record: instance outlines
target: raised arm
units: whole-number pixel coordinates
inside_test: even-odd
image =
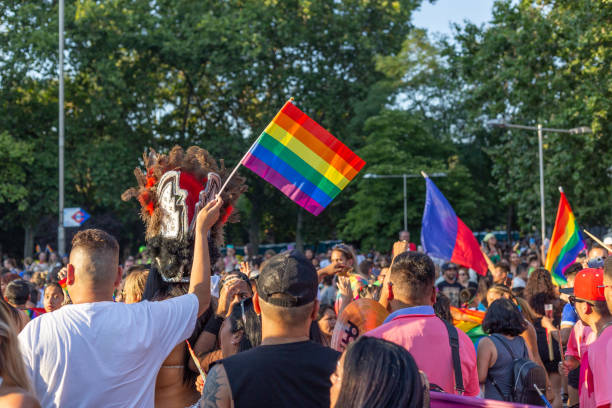
[[[189,293],[194,293],[198,298],[199,302],[198,317],[207,310],[210,304],[211,295],[210,288],[210,281],[211,269],[208,242],[208,233],[219,217],[220,209],[223,202],[219,197],[215,200],[210,202],[198,213],[195,234],[194,254],[190,280]]]

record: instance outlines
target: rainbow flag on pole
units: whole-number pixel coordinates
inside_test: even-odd
[[[283,107],[265,129],[244,157],[241,163],[277,188],[288,197],[314,215],[319,215],[323,210],[346,186],[364,166],[365,162],[345,145],[294,105],[290,100]]]
[[[562,285],[567,283],[564,275],[565,269],[573,263],[578,255],[585,247],[585,243],[571,208],[561,187],[560,190],[560,199],[554,228],[549,249],[546,257],[545,268],[550,271],[553,281],[556,285]]]

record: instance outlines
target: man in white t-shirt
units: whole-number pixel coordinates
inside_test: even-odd
[[[93,229],[81,231],[74,237],[67,272],[67,288],[73,303],[39,317],[26,326],[19,336],[22,352],[38,398],[43,407],[153,407],[156,375],[163,361],[175,346],[189,337],[194,329],[197,317],[210,306],[210,264],[207,234],[218,218],[222,200],[218,199],[210,202],[198,213],[195,231],[194,255],[188,294],[164,301],[127,304],[113,302],[113,293],[121,281],[122,271],[118,264],[119,247],[115,238],[101,230]]]

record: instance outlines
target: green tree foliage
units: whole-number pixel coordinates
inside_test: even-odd
[[[20,209],[27,207],[28,189],[23,184],[26,180],[26,167],[32,164],[33,159],[32,154],[32,145],[22,141],[18,141],[6,132],[0,133],[0,180],[4,180],[0,186],[0,204],[5,204],[10,203],[17,206]]]
[[[352,148],[364,143],[360,131],[365,119],[386,101],[371,90],[384,75],[375,70],[374,55],[397,52],[410,28],[410,14],[421,2],[417,0],[387,1],[305,1],[244,0],[212,1],[80,0],[66,3],[66,205],[82,205],[95,214],[112,214],[128,227],[121,233],[132,239],[137,238],[136,203],[121,204],[119,194],[134,183],[131,171],[145,147],[165,151],[175,144],[204,146],[216,157],[224,157],[233,166],[289,96],[295,97],[299,106]],[[6,29],[1,46],[3,91],[14,92],[28,80],[48,94],[35,143],[54,139],[57,51],[57,2],[7,2],[0,4],[0,25]],[[244,170],[251,187],[241,226],[228,229],[231,236],[240,240],[294,240],[298,208],[264,181]],[[343,202],[338,202],[317,220],[318,228],[311,228],[313,218],[306,214],[304,233],[321,232],[333,234],[335,224],[320,221],[342,211]],[[23,122],[30,119],[19,103],[14,106]],[[47,179],[56,179],[53,167]],[[50,135],[43,139],[42,129]],[[47,163],[54,165],[54,156]]]
[[[544,154],[545,160],[545,189],[548,227],[552,227],[558,199],[557,186],[563,186],[580,223],[584,225],[610,225],[612,218],[609,203],[612,192],[610,168],[612,164],[612,150],[609,143],[612,126],[609,116],[612,107],[610,95],[612,80],[610,66],[612,60],[610,24],[612,12],[609,2],[591,0],[553,1],[546,0],[513,2],[504,0],[495,2],[492,21],[488,27],[479,27],[472,24],[457,28],[453,43],[448,43],[444,51],[449,61],[449,72],[461,84],[464,95],[460,105],[468,114],[465,119],[472,127],[484,129],[488,119],[530,125],[540,123],[552,128],[572,128],[586,125],[594,129],[592,134],[546,134]],[[500,203],[517,208],[519,226],[528,231],[539,222],[539,193],[537,155],[537,136],[535,132],[488,129],[486,150],[493,162],[492,173]]]
[[[473,225],[478,219],[478,207],[483,203],[475,193],[471,177],[465,166],[460,163],[455,147],[431,136],[428,128],[427,119],[421,115],[403,111],[383,111],[379,116],[371,117],[366,123],[367,140],[366,145],[359,152],[368,164],[367,172],[382,175],[408,174],[416,178],[407,178],[407,212],[408,226],[413,235],[413,240],[418,242],[425,199],[425,183],[419,172],[424,171],[429,174],[438,173],[445,173],[447,177],[436,178],[435,182],[452,204],[457,214],[469,225]],[[340,224],[342,228],[342,236],[350,240],[361,241],[362,248],[377,248],[384,251],[389,248],[403,226],[403,179],[369,178],[361,176],[356,184],[356,191],[352,196],[354,204]]]

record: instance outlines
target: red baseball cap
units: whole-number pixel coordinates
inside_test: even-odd
[[[574,284],[574,288],[563,289],[560,291],[569,295],[573,295],[578,299],[593,301],[606,301],[603,291],[603,289],[598,286],[603,286],[603,277],[604,273],[602,269],[589,268],[579,271],[575,278]]]

